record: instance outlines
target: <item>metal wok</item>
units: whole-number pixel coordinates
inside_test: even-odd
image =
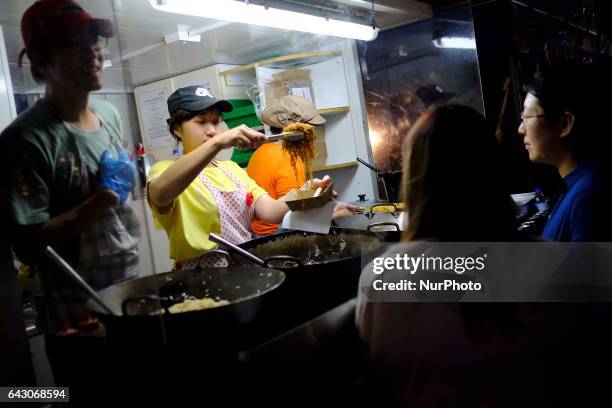
[[[382,245],[383,239],[379,234],[357,230],[332,228],[330,234],[320,234],[292,231],[255,239],[238,245],[243,249],[264,260],[267,267],[282,270],[287,274],[287,280],[279,292],[285,306],[293,311],[299,311],[309,314],[322,312],[356,296],[359,278],[362,266],[362,255],[367,256]],[[255,265],[248,261],[232,254],[233,263],[239,265]]]
[[[102,290],[97,293],[111,309],[114,315],[105,312],[98,304],[90,302],[89,306],[104,323],[109,337],[126,339],[143,338],[153,341],[160,339],[163,343],[182,342],[186,339],[194,341],[204,338],[208,341],[221,340],[231,336],[241,326],[256,321],[266,308],[272,294],[285,281],[285,274],[279,270],[269,269],[255,269],[250,267],[233,267],[229,268],[206,268],[192,271],[182,270],[153,275],[116,284]],[[200,299],[204,297],[227,300],[229,304],[208,309],[172,314],[167,311],[168,307],[183,300],[183,294]]]

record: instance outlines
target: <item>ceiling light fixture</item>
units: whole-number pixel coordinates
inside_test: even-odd
[[[467,49],[476,49],[476,43],[475,38],[467,37],[448,37],[435,38],[433,41],[434,46],[438,48],[444,48]]]
[[[336,20],[314,15],[291,11],[235,0],[149,0],[152,7],[161,11],[180,14],[261,26],[347,38],[369,41],[375,39],[379,31],[377,27],[345,21]]]

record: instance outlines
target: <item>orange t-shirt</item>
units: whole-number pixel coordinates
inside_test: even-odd
[[[291,189],[300,187],[305,183],[306,179],[305,168],[302,161],[298,159],[296,163],[297,172],[297,176],[291,164],[289,156],[283,152],[280,144],[276,143],[265,143],[257,149],[251,158],[248,165],[247,170],[248,175],[261,187],[266,190],[271,198],[277,199],[287,194]],[[269,224],[255,218],[252,224],[252,229],[254,234],[263,235],[273,234],[278,228],[280,224]]]

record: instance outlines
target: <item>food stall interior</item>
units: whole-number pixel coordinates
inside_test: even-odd
[[[399,192],[402,140],[407,130],[423,110],[435,103],[454,100],[484,112],[471,11],[465,4],[438,12],[431,2],[391,0],[383,2],[348,0],[286,1],[224,1],[255,7],[266,7],[360,24],[367,34],[338,36],[334,31],[311,32],[318,27],[287,27],[277,21],[266,26],[256,21],[224,20],[215,1],[186,10],[182,5],[199,3],[167,0],[80,0],[80,4],[93,15],[113,21],[116,31],[105,56],[102,88],[90,96],[117,106],[123,124],[124,144],[138,160],[141,180],[132,197],[141,226],[139,277],[98,291],[111,312],[90,301],[90,307],[107,328],[106,338],[92,343],[107,357],[108,366],[96,368],[109,373],[115,383],[177,384],[180,378],[201,375],[213,384],[223,377],[242,385],[249,382],[262,386],[261,375],[284,386],[283,396],[316,385],[313,396],[354,387],[365,369],[353,323],[354,303],[361,266],[383,241],[397,241],[407,219]],[[192,85],[204,87],[218,98],[230,100],[236,109],[223,118],[228,129],[243,124],[270,135],[270,128],[261,122],[261,110],[277,97],[291,94],[309,98],[327,122],[317,133],[314,176],[331,175],[340,200],[357,204],[356,215],[337,220],[328,235],[295,231],[249,241],[240,246],[266,262],[264,269],[231,253],[229,268],[174,272],[167,236],[155,221],[147,203],[143,182],[152,163],[180,156],[180,147],[168,132],[166,99],[178,88]],[[1,74],[9,80],[10,101],[2,113],[12,119],[44,96],[44,87],[32,80],[27,59],[21,69],[16,62],[22,46],[18,22],[32,1],[11,0],[0,3],[0,53],[7,58]],[[39,279],[15,259],[24,293],[25,314],[38,385],[53,385],[53,379],[46,367],[41,333],[34,318],[41,290]],[[248,152],[226,148],[217,158],[247,166]],[[196,302],[204,296],[222,304],[214,309]],[[117,373],[123,363],[134,369]]]

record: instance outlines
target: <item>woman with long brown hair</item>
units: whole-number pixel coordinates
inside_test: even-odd
[[[437,407],[445,406],[460,407],[551,406],[575,402],[584,402],[602,390],[600,379],[590,369],[593,360],[604,365],[605,340],[603,317],[589,305],[509,303],[460,303],[461,296],[425,303],[431,295],[391,290],[376,293],[375,282],[394,283],[419,280],[419,276],[432,275],[426,279],[436,279],[444,273],[424,271],[413,272],[398,267],[372,273],[374,262],[362,270],[357,304],[356,323],[372,364],[371,388],[376,389],[376,402],[384,406]],[[456,105],[444,105],[426,111],[410,130],[403,147],[404,163],[403,198],[409,212],[408,226],[401,243],[388,249],[378,260],[407,255],[413,257],[437,255],[447,256],[461,254],[462,242],[518,242],[522,237],[515,232],[513,203],[504,188],[499,147],[492,132],[487,131],[484,118],[470,108]],[[451,271],[448,279],[462,277]]]
[[[404,157],[403,198],[407,206],[410,220],[404,240],[435,239],[442,241],[511,241],[515,239],[514,216],[515,208],[508,193],[504,188],[499,146],[492,134],[488,132],[484,118],[471,108],[459,105],[447,105],[426,111],[416,122],[404,143]]]

